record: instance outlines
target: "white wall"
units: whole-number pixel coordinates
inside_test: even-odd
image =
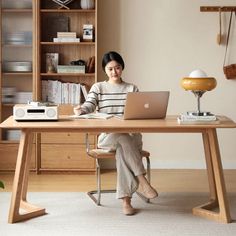
[[[219,30],[218,13],[206,13],[200,12],[200,6],[209,5],[236,5],[235,0],[209,1],[182,0],[99,0],[98,19],[98,65],[101,69],[101,58],[105,51],[116,50],[121,53],[125,60],[126,66],[123,75],[124,80],[137,84],[140,90],[171,90],[171,95],[167,114],[179,114],[196,108],[196,99],[192,93],[184,91],[180,86],[181,78],[188,75],[194,69],[201,68],[210,76],[214,76],[217,80],[217,88],[203,95],[202,102],[202,108],[215,114],[224,114],[236,121],[236,80],[226,80],[222,70],[225,45],[219,46],[216,42],[216,37]],[[152,168],[205,168],[203,148],[200,134],[144,134],[144,147],[152,153]],[[236,168],[236,130],[218,130],[218,135],[224,168]],[[224,34],[226,31],[229,13],[222,16]],[[235,49],[231,45],[230,62],[236,62]],[[105,74],[99,69],[99,81],[105,80]],[[236,48],[236,30],[234,30],[234,40]]]

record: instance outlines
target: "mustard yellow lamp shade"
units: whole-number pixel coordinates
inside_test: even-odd
[[[208,91],[212,90],[216,87],[217,83],[216,79],[213,77],[208,77],[204,71],[200,70],[196,70],[192,72],[191,72],[189,76],[190,77],[184,77],[181,81],[181,85],[185,90],[196,91]]]

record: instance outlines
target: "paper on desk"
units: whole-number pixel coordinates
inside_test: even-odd
[[[112,117],[114,115],[110,115],[110,114],[95,112],[97,113],[91,113],[80,115],[73,115],[69,117],[71,117],[75,119],[108,119]]]

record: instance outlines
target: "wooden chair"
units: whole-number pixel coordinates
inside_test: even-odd
[[[106,159],[115,159],[115,152],[97,148],[98,149],[90,149],[89,139],[89,135],[87,133],[86,135],[86,151],[88,155],[92,158],[94,158],[96,162],[96,176],[97,190],[94,190],[87,192],[88,196],[98,205],[101,205],[101,194],[104,193],[112,193],[117,191],[115,189],[103,190],[101,188],[101,172],[100,161]],[[150,173],[150,153],[144,150],[141,151],[142,158],[145,158],[146,162],[146,165],[147,179],[150,184]],[[139,193],[137,192],[140,198],[144,200],[145,202],[149,202],[150,200]],[[97,195],[97,198],[94,196]]]

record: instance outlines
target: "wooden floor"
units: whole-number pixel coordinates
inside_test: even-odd
[[[160,192],[208,192],[208,184],[206,170],[165,170],[152,170],[151,181],[153,186]],[[96,188],[95,177],[94,173],[83,174],[53,173],[43,173],[37,176],[35,173],[31,173],[29,179],[29,186],[28,190],[34,192],[40,191],[45,192],[78,192],[76,191],[85,192]],[[225,170],[224,174],[226,185],[227,192],[236,192],[236,170]],[[105,171],[102,175],[102,184],[103,188],[114,188],[116,184],[116,175],[115,171]],[[5,183],[5,189],[2,191],[11,191],[14,174],[13,172],[11,173],[0,173],[0,179]]]

